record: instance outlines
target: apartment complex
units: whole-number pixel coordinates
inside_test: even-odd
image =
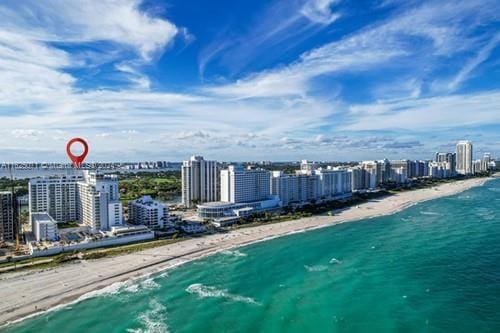
[[[140,225],[144,225],[151,229],[157,229],[165,227],[165,223],[168,215],[168,210],[166,205],[157,201],[153,200],[150,196],[145,196],[135,200],[129,201],[128,206],[128,214],[129,216],[128,221],[133,224]]]
[[[84,171],[84,179],[77,183],[77,194],[80,222],[88,226],[94,230],[111,230],[112,227],[123,225],[123,220],[122,205],[119,199],[118,179],[116,175],[108,175],[97,172],[92,172]]]
[[[188,160],[183,162],[181,171],[182,175],[182,201],[183,205],[189,208],[194,206],[199,203],[217,201],[220,199],[219,193],[219,167],[217,162],[205,160],[200,156],[193,156]]]
[[[270,194],[279,198],[283,206],[286,206],[292,203],[298,203],[317,199],[320,192],[319,181],[319,177],[315,175],[304,174],[288,175],[281,171],[273,171],[271,175],[270,184]]]
[[[51,216],[58,222],[65,223],[65,222],[76,221],[79,219],[78,210],[78,204],[76,198],[77,184],[82,178],[78,176],[63,176],[61,177],[46,177],[30,179],[29,184],[29,208],[30,214],[47,212]]]

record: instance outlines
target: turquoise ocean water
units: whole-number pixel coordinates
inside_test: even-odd
[[[109,288],[102,294],[2,329],[0,332],[295,332],[500,332],[500,178],[455,196],[422,203],[394,215],[335,226],[255,244],[190,263],[170,271]]]

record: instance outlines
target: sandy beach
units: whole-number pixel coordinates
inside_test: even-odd
[[[114,283],[164,270],[186,262],[228,249],[297,232],[324,227],[346,222],[391,214],[423,201],[456,194],[473,187],[481,185],[489,179],[483,178],[477,178],[454,182],[430,188],[406,192],[380,199],[375,200],[344,210],[333,216],[317,216],[279,223],[239,229],[225,234],[217,234],[188,240],[143,251],[119,256],[88,261],[74,262],[51,269],[9,273],[0,275],[0,323],[10,322],[78,299],[84,294],[101,289]]]

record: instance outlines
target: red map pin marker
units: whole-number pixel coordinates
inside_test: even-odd
[[[88,145],[86,141],[84,139],[80,138],[72,138],[67,144],[66,150],[67,154],[73,163],[73,167],[79,168],[83,162],[88,153]],[[77,142],[82,143],[84,150],[82,154],[83,155],[77,156],[73,155],[71,151],[71,146]]]

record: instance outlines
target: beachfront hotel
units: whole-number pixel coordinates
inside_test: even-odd
[[[220,179],[221,181],[220,195],[221,201],[203,203],[197,206],[198,217],[206,219],[217,219],[216,223],[222,225],[227,222],[233,223],[241,217],[246,217],[254,213],[278,208],[280,204],[279,198],[271,195],[271,190],[270,185],[271,181],[270,177],[271,173],[267,170],[247,168],[246,169],[241,166],[230,165],[227,169],[221,171]]]
[[[270,198],[270,171],[259,169],[245,169],[241,166],[231,165],[226,169],[221,171],[220,175],[221,185],[221,202],[239,203],[266,200]]]
[[[182,204],[188,208],[194,207],[196,203],[201,203],[205,202],[218,201],[220,197],[219,186],[219,166],[217,161],[210,161],[206,160],[201,156],[192,156],[189,160],[183,161],[181,170],[182,188]]]

